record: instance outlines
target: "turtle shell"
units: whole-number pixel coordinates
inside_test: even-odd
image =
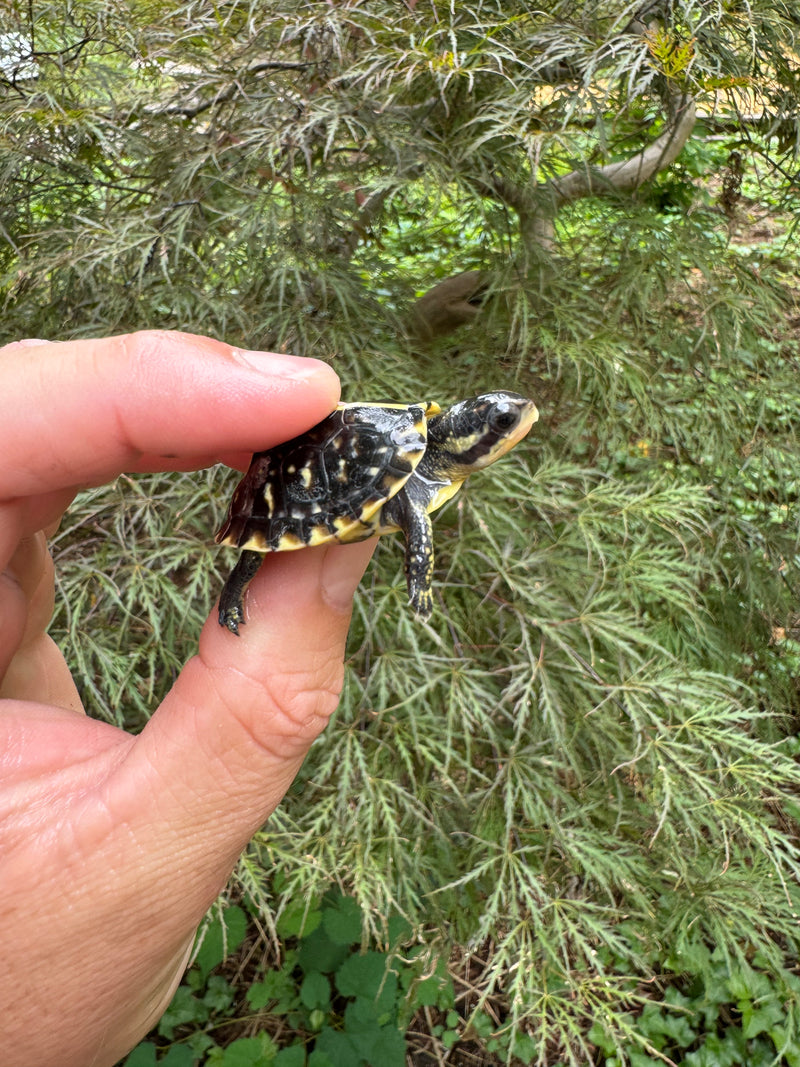
[[[249,468],[234,493],[226,522],[216,536],[217,543],[259,552],[286,551],[334,541],[348,542],[366,539],[378,530],[381,507],[402,488],[423,457],[427,441],[427,417],[440,411],[437,404],[383,405],[352,403],[339,405],[334,412],[304,434],[267,451],[254,454]]]

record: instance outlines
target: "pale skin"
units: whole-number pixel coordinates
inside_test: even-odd
[[[121,472],[198,469],[219,461],[245,468],[250,453],[299,434],[331,411],[340,394],[332,369],[317,361],[266,353],[246,354],[214,340],[177,333],[147,332],[109,339],[58,343],[23,341],[0,349],[0,780],[0,1061],[6,1067],[110,1067],[130,1050],[163,1013],[182,974],[197,925],[223,886],[248,840],[276,807],[337,703],[353,593],[368,562],[374,542],[270,555],[247,593],[248,622],[238,638],[218,625],[213,609],[199,637],[198,649],[142,733],[136,737],[86,716],[64,657],[46,633],[54,602],[53,566],[45,541],[79,488],[106,482]]]

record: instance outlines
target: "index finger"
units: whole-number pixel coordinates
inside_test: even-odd
[[[169,331],[145,331],[109,338],[20,346],[15,344],[0,350],[0,424],[4,432],[4,460],[0,474],[0,497],[12,498],[101,483],[125,471],[178,469],[187,465],[205,466],[222,455],[256,451],[301,433],[333,410],[339,397],[338,379],[330,367],[318,360],[265,352],[248,352],[209,338]]]

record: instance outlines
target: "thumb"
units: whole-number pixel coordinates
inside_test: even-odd
[[[312,742],[319,735],[337,704],[343,680],[344,650],[354,591],[363,574],[376,542],[336,545],[268,555],[247,593],[249,621],[238,638],[219,625],[214,612],[201,633],[199,653],[187,664],[167,698],[138,739],[124,768],[128,789],[114,791],[132,806],[125,818],[134,818],[144,788],[155,798],[160,818],[146,820],[141,830],[154,836],[153,847],[171,852],[198,841],[203,862],[218,857],[221,882],[248,840],[279,802],[297,772]]]

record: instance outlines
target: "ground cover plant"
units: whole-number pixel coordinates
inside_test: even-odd
[[[795,256],[798,20],[792,4],[598,3],[409,3],[121,4],[67,3],[15,9],[0,33],[0,280],[4,336],[85,336],[144,326],[176,327],[332,359],[348,398],[452,400],[490,386],[534,396],[543,417],[529,440],[474,484],[437,518],[437,612],[422,626],[407,612],[399,546],[382,542],[355,605],[343,702],[280,809],[254,840],[200,940],[197,960],[159,1029],[129,1057],[129,1067],[211,1065],[459,1064],[799,1064],[798,937],[798,439],[800,403]],[[237,475],[218,471],[125,479],[81,495],[53,542],[62,594],[51,631],[67,650],[93,713],[136,730],[189,655],[231,560],[209,544]]]

